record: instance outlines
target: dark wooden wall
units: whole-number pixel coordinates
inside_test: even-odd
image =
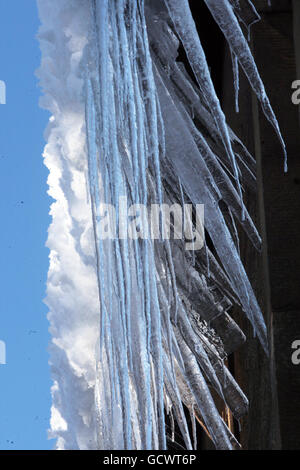
[[[254,1],[261,14],[263,21],[253,26],[251,44],[254,56],[287,144],[289,163],[289,173],[283,174],[283,158],[280,145],[270,125],[264,117],[243,75],[241,77],[240,114],[234,112],[231,64],[229,53],[225,50],[223,77],[222,104],[230,124],[256,157],[258,180],[258,198],[246,193],[246,200],[263,236],[264,242],[263,253],[259,257],[242,236],[242,253],[246,268],[254,287],[268,326],[271,349],[270,359],[266,358],[258,344],[247,321],[237,312],[237,318],[249,340],[240,352],[235,354],[233,367],[237,378],[250,400],[250,413],[242,422],[241,441],[244,449],[300,449],[300,366],[293,365],[291,360],[293,340],[300,339],[300,152],[299,109],[291,101],[291,83],[300,77],[300,61],[297,76],[295,38],[300,37],[299,25],[300,1],[274,0],[271,8],[267,6],[267,0]],[[300,45],[296,44],[299,55]]]

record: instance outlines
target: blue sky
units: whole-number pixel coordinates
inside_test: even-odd
[[[39,108],[38,101],[40,93],[34,73],[40,63],[40,53],[38,43],[35,38],[39,23],[35,0],[0,0],[0,79],[6,81],[7,93],[7,105],[0,105],[0,201],[1,219],[0,244],[1,248],[0,279],[0,340],[6,341],[7,355],[7,364],[0,367],[0,449],[47,449],[53,447],[53,441],[48,441],[47,436],[50,411],[50,389],[51,385],[47,351],[49,339],[46,307],[43,302],[48,264],[48,251],[45,247],[48,226],[50,221],[48,213],[51,201],[46,192],[47,169],[43,166],[42,155],[44,143],[43,133],[48,121],[48,114]]]

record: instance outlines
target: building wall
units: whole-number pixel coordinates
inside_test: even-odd
[[[241,75],[240,112],[237,116],[234,110],[233,99],[231,63],[228,51],[225,52],[223,78],[223,107],[231,125],[257,159],[258,197],[247,193],[246,200],[265,240],[263,252],[259,257],[241,234],[243,256],[249,276],[254,286],[269,329],[271,352],[270,360],[265,357],[253,336],[251,329],[238,311],[236,315],[249,341],[234,357],[234,369],[239,382],[250,399],[250,413],[242,422],[241,440],[244,448],[255,449],[300,449],[300,407],[298,399],[300,387],[300,366],[292,363],[292,343],[300,337],[300,246],[299,242],[300,224],[300,154],[299,109],[291,102],[292,82],[297,79],[294,37],[298,37],[299,31],[292,28],[299,23],[294,21],[292,1],[275,0],[269,8],[265,0],[254,2],[262,16],[262,21],[253,26],[251,44],[254,56],[279,123],[287,146],[289,162],[289,173],[283,174],[283,157],[279,142],[272,128],[263,115],[245,79]]]

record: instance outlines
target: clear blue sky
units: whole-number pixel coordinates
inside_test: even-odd
[[[1,251],[0,274],[0,340],[6,341],[7,353],[7,365],[0,365],[0,449],[48,449],[53,447],[53,441],[47,440],[47,430],[49,426],[50,404],[50,389],[51,385],[47,351],[49,339],[46,307],[43,302],[48,264],[48,251],[45,247],[48,226],[50,220],[48,214],[51,201],[46,192],[47,171],[43,164],[41,156],[44,144],[43,133],[48,120],[48,114],[39,108],[38,101],[40,93],[34,73],[40,63],[40,53],[36,35],[39,23],[35,0],[0,0],[0,80],[6,81],[7,91],[7,105],[0,105],[0,202],[1,218],[0,243]]]

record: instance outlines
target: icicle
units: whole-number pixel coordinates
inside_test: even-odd
[[[196,450],[197,450],[197,435],[196,422],[194,406],[193,404],[192,407],[189,409],[191,421],[192,423],[193,444],[193,449]]]
[[[268,98],[266,94],[264,86],[258,72],[256,65],[252,56],[248,45],[246,41],[230,4],[227,0],[204,0],[216,21],[222,30],[230,46],[237,58],[261,104],[264,113],[266,117],[270,122],[274,128],[276,132],[282,147],[284,155],[284,171],[287,172],[287,155],[285,145],[280,130],[279,126]]]
[[[171,439],[175,441],[175,419],[187,450],[196,449],[196,419],[200,421],[218,449],[238,448],[238,443],[221,417],[212,396],[213,388],[238,420],[248,411],[248,401],[223,361],[247,339],[229,314],[233,305],[243,308],[264,348],[268,349],[265,323],[240,258],[237,225],[238,221],[256,248],[260,249],[261,239],[243,203],[243,187],[255,190],[255,161],[227,124],[214,89],[206,59],[195,26],[187,0],[166,0],[162,2],[147,2],[144,11],[144,0],[89,0],[89,8],[80,0],[74,0],[71,9],[69,0],[39,0],[40,5],[49,4],[55,13],[53,18],[44,13],[44,85],[47,91],[47,105],[55,115],[49,131],[49,148],[46,153],[57,204],[53,209],[53,227],[49,229],[52,263],[49,273],[50,321],[54,333],[52,358],[55,381],[54,405],[68,425],[66,431],[56,428],[52,431],[64,448],[137,449],[167,449],[164,410],[168,410],[171,423]],[[176,240],[128,239],[128,234],[113,233],[111,237],[102,237],[103,223],[107,214],[102,204],[108,204],[116,209],[114,221],[117,228],[123,228],[123,216],[133,204],[143,205],[148,209],[152,203],[205,204],[205,229],[213,248],[204,245],[197,250],[185,250],[185,238]],[[239,63],[246,73],[269,119],[281,138],[280,130],[267,98],[248,46],[235,15],[249,28],[259,17],[250,0],[205,0],[224,33],[232,53],[236,108],[238,112]],[[199,87],[176,60],[179,43],[176,33],[182,42]],[[192,242],[193,249],[203,227],[193,230],[193,211],[186,210],[182,225],[197,237]],[[89,198],[84,190],[75,197],[78,173],[88,180]],[[190,434],[183,404],[190,410],[193,430]],[[59,46],[64,58],[62,62],[56,47],[49,47],[49,40]],[[61,64],[52,78],[52,64],[59,60]],[[83,221],[76,220],[79,211]],[[87,230],[90,238],[85,240]]]
[[[235,103],[236,113],[239,113],[239,77],[238,62],[237,58],[231,49],[232,64],[233,68],[234,83],[235,95]]]
[[[171,17],[174,23],[177,32],[180,37],[185,50],[201,91],[214,118],[219,131],[230,162],[231,162],[235,177],[240,197],[242,202],[242,194],[236,161],[232,148],[226,124],[225,117],[223,113],[213,85],[206,59],[196,28],[189,6],[188,0],[164,0],[167,6]]]
[[[234,11],[238,17],[241,22],[247,27],[248,33],[250,35],[251,26],[255,23],[259,21],[260,21],[261,18],[251,0],[229,0],[230,5],[231,4]]]

